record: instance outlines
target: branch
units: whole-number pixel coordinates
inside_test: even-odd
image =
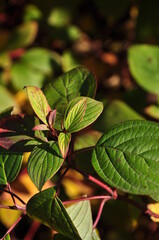
[[[112,196],[102,195],[101,196],[97,196],[83,197],[71,200],[65,201],[62,203],[65,205],[75,203],[82,201],[91,200],[99,199],[103,199],[107,201],[114,198],[110,197]]]
[[[110,200],[111,198],[110,196],[110,199],[103,199],[101,202],[98,212],[96,219],[93,225],[93,229],[95,229],[100,219],[103,209],[104,206],[106,202]]]
[[[5,237],[9,234],[10,234],[10,233],[20,221],[24,215],[24,214],[19,218],[18,218],[14,224],[10,227],[6,233],[0,240],[4,240]]]
[[[26,203],[18,196],[14,193],[0,187],[0,191],[2,191],[3,193],[3,191],[9,194],[13,197],[17,198],[22,204],[26,205]]]
[[[4,205],[0,205],[0,208],[8,209],[12,210],[16,210],[23,211],[25,213],[26,212],[26,208],[21,206],[16,205],[10,206]]]
[[[76,170],[78,172],[88,179],[89,180],[99,186],[106,190],[113,198],[113,199],[117,199],[118,196],[116,190],[113,191],[109,186],[97,179],[89,174],[86,173],[82,171],[71,165],[72,169]]]

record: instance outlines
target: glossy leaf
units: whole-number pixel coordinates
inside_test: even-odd
[[[47,117],[49,113],[51,110],[51,109],[47,101],[45,96],[41,90],[37,87],[31,86],[27,86],[29,87],[25,87],[27,88],[27,92],[29,100],[34,111],[41,120],[43,122],[47,125],[48,124],[47,121]]]
[[[9,152],[5,150],[0,148],[0,185],[6,184],[12,182],[17,176],[20,170],[20,169],[22,162],[22,154],[14,152]]]
[[[90,240],[92,237],[93,227],[92,218],[90,202],[88,201],[81,201],[81,202],[74,204],[66,209],[73,223],[78,231],[79,234],[82,240]]]
[[[62,122],[67,104],[73,99],[79,96],[83,96],[94,97],[96,89],[96,81],[92,73],[91,73],[86,69],[83,67],[78,67],[66,73],[61,76],[53,81],[53,82],[48,84],[46,88],[44,89],[44,93],[50,105],[53,109],[57,109],[57,113],[56,117],[55,128],[61,130],[61,122]]]
[[[144,89],[150,92],[157,94],[159,94],[159,73],[158,69],[159,59],[159,47],[155,46],[147,45],[134,45],[129,49],[128,54],[128,60],[131,73],[139,85]]]
[[[27,214],[32,218],[52,228],[61,234],[69,238],[75,240],[73,239],[81,240],[81,239],[78,233],[67,212],[62,203],[58,197],[56,197],[56,193],[54,189],[55,188],[49,188],[35,195],[31,198],[27,204],[26,211],[27,209]]]
[[[112,186],[116,188],[130,193],[144,195],[148,195],[155,199],[155,200],[159,201],[159,176],[158,178],[159,164],[158,160],[159,148],[158,142],[159,140],[159,124],[142,120],[133,120],[124,122],[113,127],[105,133],[103,135],[97,143],[92,155],[92,163],[95,169],[101,178],[106,182]]]
[[[103,110],[103,104],[100,102],[90,98],[84,97],[80,97],[73,99],[68,105],[65,113],[64,124],[65,129],[69,132],[76,132],[86,127],[92,123],[96,120]]]
[[[57,143],[53,142],[51,142],[49,143],[43,144],[38,146],[34,148],[29,157],[28,161],[28,165],[27,170],[28,168],[28,173],[31,179],[38,189],[41,190],[46,181],[50,179],[59,169],[61,166],[63,162],[63,158],[62,157],[58,146]]]
[[[71,135],[70,133],[66,133],[66,134],[61,132],[58,137],[58,142],[59,146],[62,156],[64,159],[66,158],[69,147],[69,146],[71,139]]]

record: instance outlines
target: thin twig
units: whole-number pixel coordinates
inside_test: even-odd
[[[111,196],[109,199],[103,199],[101,202],[98,212],[96,219],[93,225],[93,229],[95,229],[100,219],[103,209],[104,206],[106,202],[110,200],[111,198],[112,200]]]
[[[58,195],[60,186],[63,179],[66,174],[70,168],[69,166],[67,167],[66,167],[65,171],[63,173],[60,178],[58,182],[57,187],[56,195]]]
[[[13,196],[19,200],[22,204],[26,205],[26,203],[18,196],[14,193],[0,187],[0,191],[2,191],[3,193],[3,191]]]
[[[117,199],[118,195],[117,197],[117,193],[115,189],[114,192],[109,186],[97,179],[89,174],[86,173],[73,166],[71,166],[72,168],[73,169],[80,173],[81,174],[89,180],[99,186],[106,190],[113,198],[113,199]]]
[[[0,208],[8,209],[12,210],[16,210],[23,211],[25,213],[26,212],[26,208],[21,206],[15,205],[11,206],[5,205],[0,205]]]
[[[12,193],[11,187],[9,183],[7,185],[8,189],[11,194],[11,197],[15,206],[16,206],[16,201],[13,194]]]
[[[102,196],[97,196],[83,197],[71,200],[65,201],[62,203],[65,205],[75,203],[82,201],[90,200],[101,199],[109,200],[113,198],[110,196],[104,195],[100,195]]]
[[[11,232],[20,221],[23,217],[24,215],[24,214],[16,220],[14,224],[10,227],[6,233],[0,240],[3,240],[7,235],[8,234]]]

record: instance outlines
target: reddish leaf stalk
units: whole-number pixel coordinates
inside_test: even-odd
[[[42,223],[40,223],[36,221],[34,221],[31,226],[29,230],[24,238],[24,240],[29,240],[33,239],[41,224]]]
[[[2,240],[8,235],[6,234],[10,234],[10,233],[21,220],[24,215],[24,214],[16,220],[14,224],[10,227],[6,233],[0,240]]]
[[[103,209],[104,206],[106,202],[110,200],[111,198],[112,200],[111,196],[109,199],[103,199],[101,202],[98,212],[96,219],[93,225],[93,229],[95,229],[100,219]]]
[[[117,192],[115,189],[114,191],[108,186],[104,183],[94,177],[89,174],[85,173],[84,172],[80,170],[75,167],[72,166],[72,168],[84,176],[89,180],[99,186],[106,190],[113,198],[113,199],[117,199],[118,195],[117,196]]]
[[[112,196],[102,195],[101,196],[97,196],[83,197],[71,200],[65,201],[62,203],[65,205],[75,203],[82,201],[90,200],[103,199],[107,201],[114,198],[110,197]]]

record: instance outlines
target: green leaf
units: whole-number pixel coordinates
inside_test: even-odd
[[[20,60],[13,64],[11,71],[11,75],[12,83],[14,87],[16,90],[20,90],[24,88],[26,86],[30,85],[34,85],[40,88],[42,87],[44,80],[45,76],[44,73],[41,72],[36,70],[37,69],[33,68],[27,64],[27,62]]]
[[[97,120],[95,124],[95,128],[100,131],[103,132],[114,125],[127,120],[142,119],[144,118],[135,111],[128,105],[124,102],[120,100],[113,100],[115,101],[108,102],[105,107],[104,110],[100,116]]]
[[[92,218],[90,202],[88,201],[82,201],[77,203],[76,203],[66,209],[73,223],[78,231],[79,234],[82,240],[90,240],[92,236],[93,227]]]
[[[101,113],[103,109],[103,104],[100,102],[90,98],[86,97],[80,97],[73,99],[68,105],[65,113],[64,124],[65,129],[69,132],[76,132],[86,127],[95,121]]]
[[[38,28],[37,22],[33,21],[28,21],[30,22],[24,23],[12,31],[7,42],[5,47],[3,47],[3,50],[7,51],[16,49],[24,47],[30,45],[34,40],[37,34]]]
[[[64,159],[66,158],[69,147],[69,146],[71,139],[71,134],[69,133],[60,133],[60,135],[58,137],[58,142],[61,153]]]
[[[138,120],[133,120],[124,122],[113,127],[105,133],[103,135],[97,143],[92,155],[92,164],[96,171],[103,180],[112,186],[116,188],[130,193],[144,195],[148,195],[155,199],[155,200],[159,201],[159,178],[158,174],[159,168],[159,163],[158,159],[159,151],[159,147],[158,143],[159,139],[159,124],[153,122]]]
[[[135,45],[131,47],[130,46],[128,53],[128,60],[131,73],[137,82],[141,87],[147,91],[157,94],[159,94],[159,72],[158,68],[159,60],[159,47],[155,46],[147,45]]]
[[[34,148],[29,157],[28,161],[28,165],[27,170],[28,168],[28,173],[31,179],[38,189],[41,190],[46,181],[50,179],[53,175],[54,176],[61,166],[63,162],[63,158],[62,157],[58,146],[57,143],[53,142],[48,143],[50,144],[47,143],[40,145]]]
[[[12,111],[13,111],[13,107],[9,107],[7,108],[6,108],[2,111],[0,113],[0,119],[4,118],[10,115],[11,115]]]
[[[34,195],[29,201],[26,206],[27,214],[32,218],[55,230],[61,234],[71,239],[81,240],[81,239],[78,233],[67,212],[62,203],[58,197],[56,197],[56,193],[54,189],[55,188],[49,188],[39,193]]]
[[[39,72],[41,72],[45,74],[50,74],[52,72],[52,68],[51,64],[52,56],[51,52],[43,48],[33,48],[29,50],[22,56],[21,60],[28,66],[32,68],[33,68]]]
[[[159,106],[155,105],[151,105],[145,108],[145,113],[149,116],[153,118],[158,120],[159,118]]]
[[[47,101],[45,96],[41,90],[37,87],[31,86],[27,86],[29,87],[26,87],[29,100],[34,111],[41,120],[43,122],[47,125],[48,125],[47,121],[47,117],[48,115],[51,110],[51,109]]]
[[[11,239],[9,234],[8,233],[4,239],[5,240],[10,240]]]
[[[15,103],[15,101],[13,97],[9,91],[4,87],[0,85],[0,111],[2,111],[9,107],[17,105]]]
[[[97,230],[98,229],[94,229],[93,231],[92,240],[101,240],[101,239]]]
[[[94,97],[96,89],[96,81],[92,73],[91,73],[86,69],[83,67],[78,67],[64,74],[55,80],[51,83],[50,82],[44,90],[44,93],[48,101],[48,102],[53,109],[57,109],[56,119],[55,124],[55,128],[61,130],[61,123],[64,117],[64,114],[68,103],[73,99],[77,97],[82,95],[83,96]]]
[[[14,152],[10,152],[5,150],[1,148],[0,149],[0,183],[1,185],[9,183],[13,181],[17,176],[20,170],[22,162],[22,154]]]

